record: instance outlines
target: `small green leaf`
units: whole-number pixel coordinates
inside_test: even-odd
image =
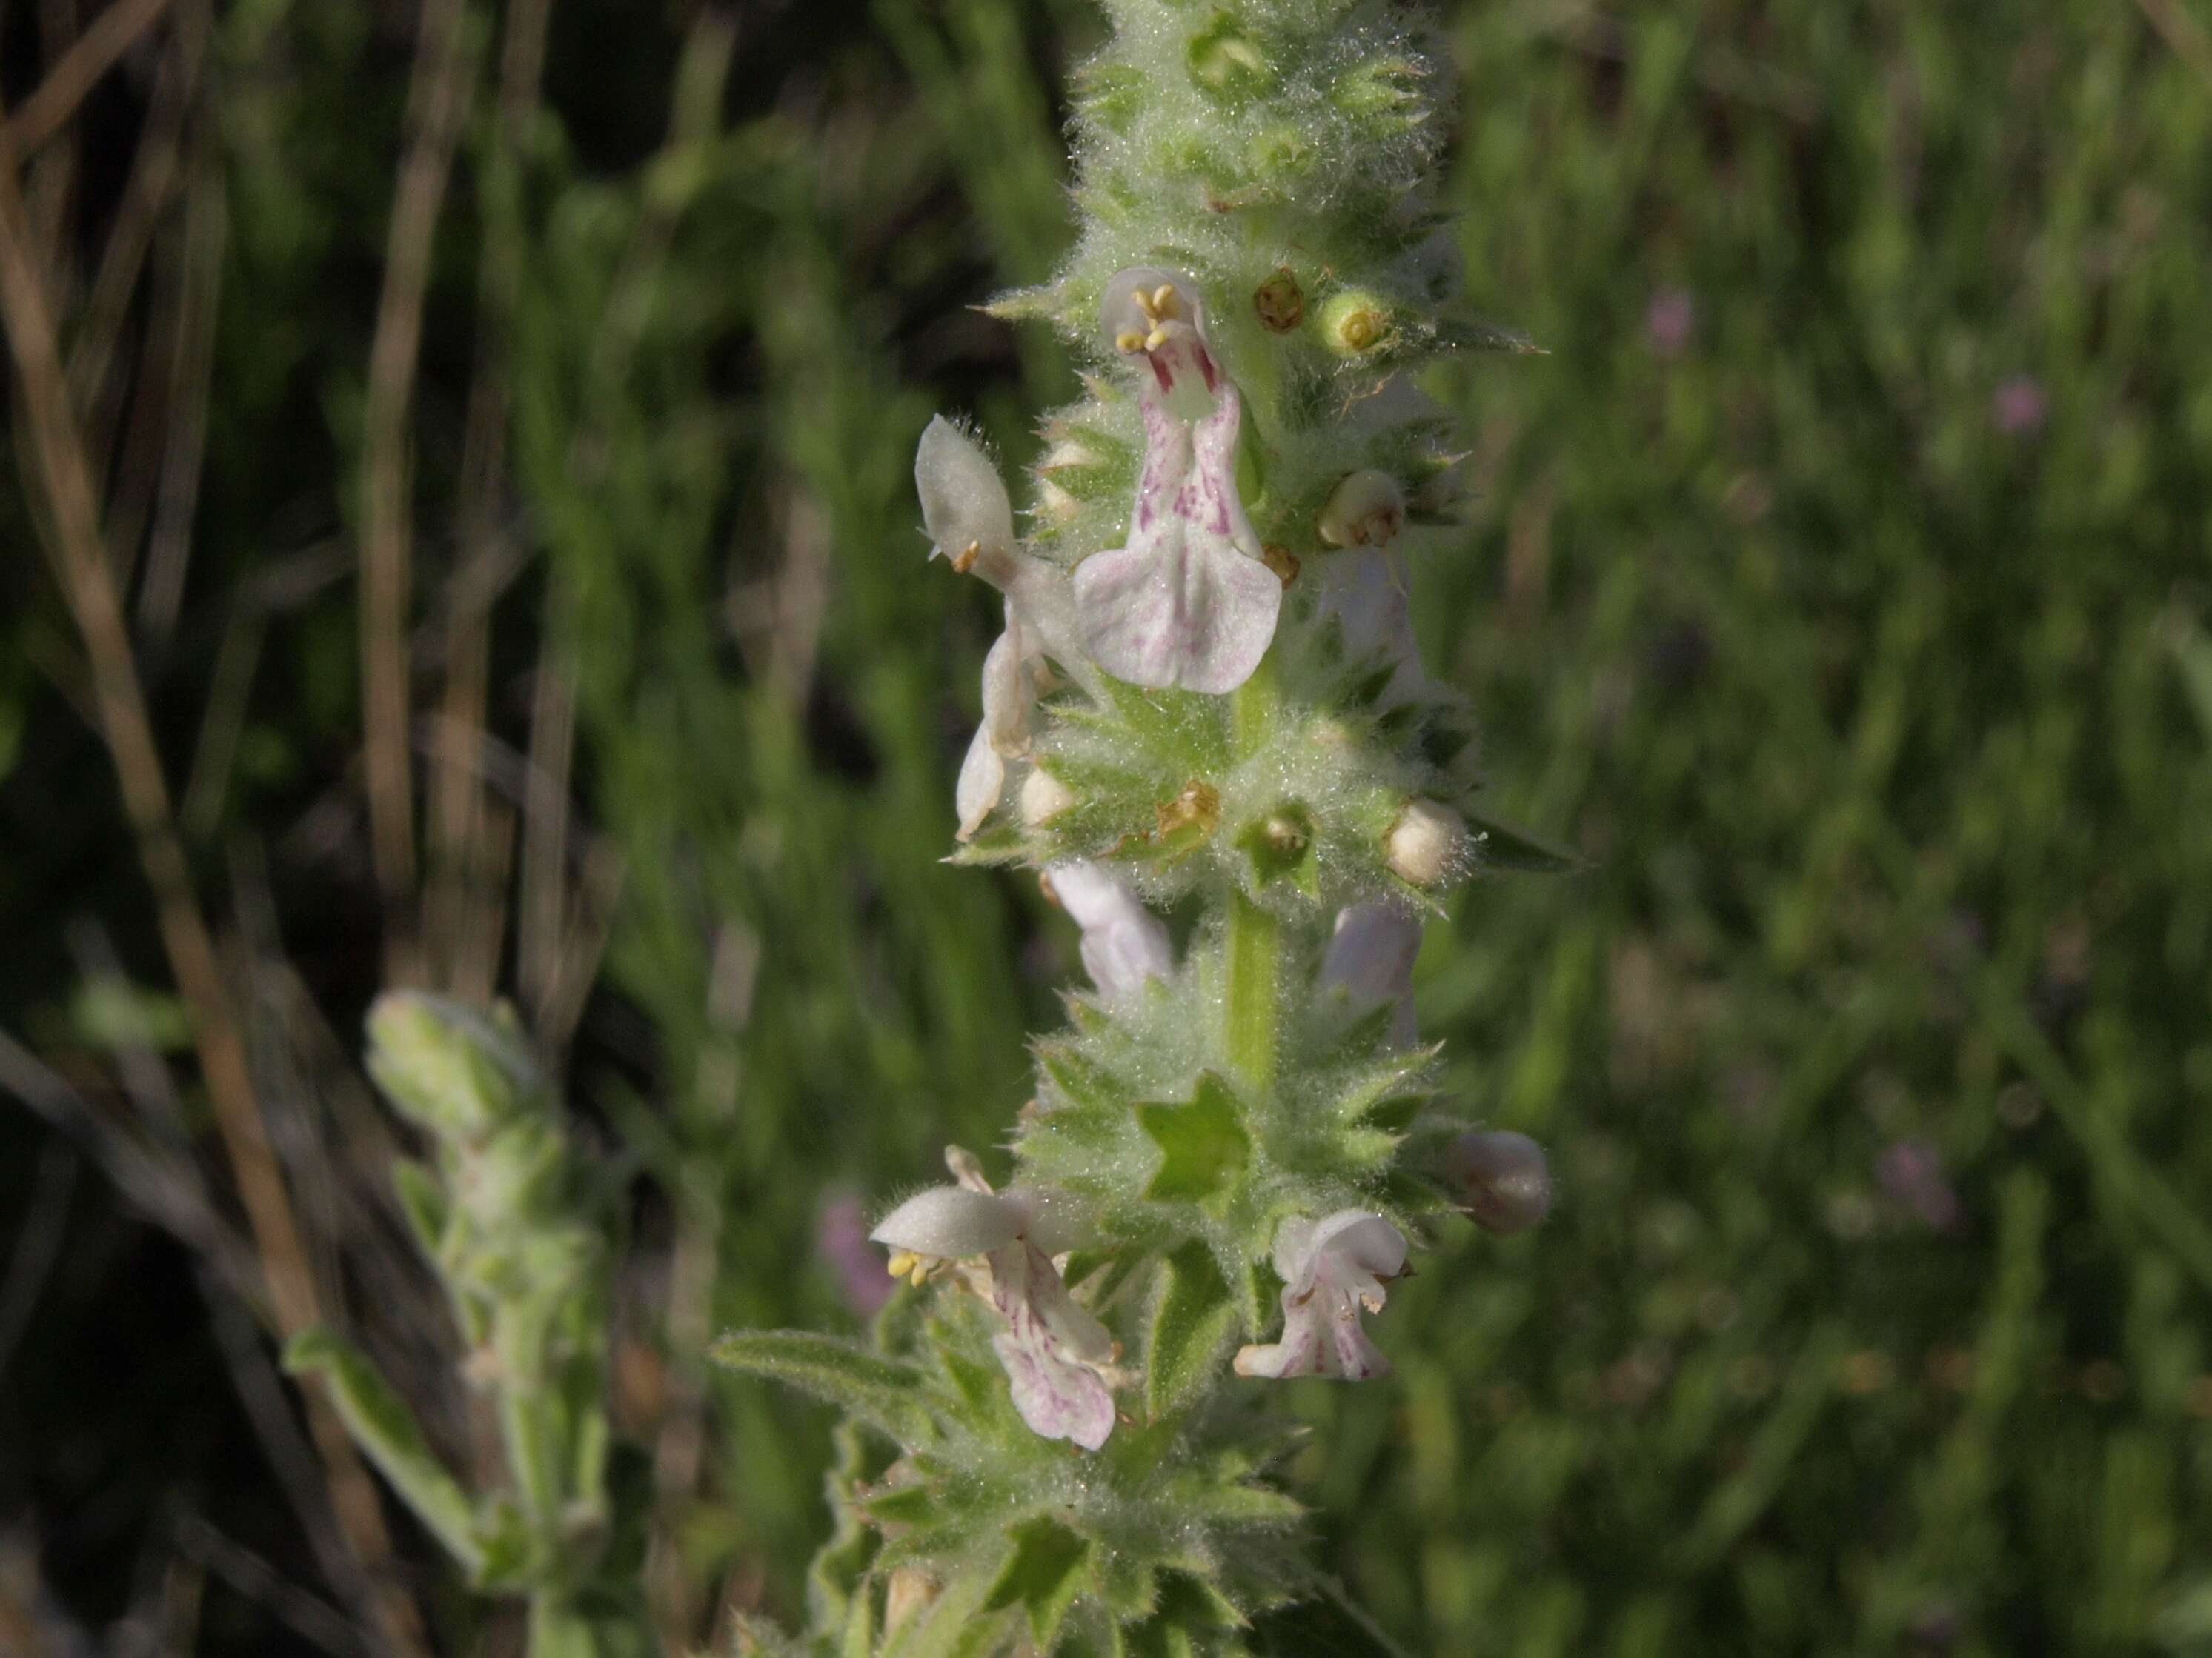
[[[1492,813],[1475,808],[1463,813],[1469,826],[1480,838],[1480,858],[1489,866],[1522,872],[1547,873],[1571,872],[1585,867],[1585,860],[1567,847],[1517,826]]]
[[[1407,1655],[1331,1583],[1316,1583],[1317,1595],[1264,1614],[1255,1624],[1250,1638],[1253,1651],[1263,1658],[1407,1658]]]
[[[173,994],[137,986],[118,975],[105,975],[87,978],[76,987],[70,1002],[70,1020],[76,1034],[86,1045],[105,1050],[143,1050],[155,1053],[179,1052],[192,1045],[191,1023],[184,1003]]]
[[[882,1658],[980,1658],[1000,1652],[1011,1633],[1013,1619],[1011,1609],[989,1613],[981,1604],[994,1587],[993,1580],[976,1573],[964,1572],[956,1576],[925,1614],[902,1625],[882,1653]]]
[[[1202,1388],[1221,1351],[1239,1326],[1238,1311],[1231,1288],[1209,1248],[1194,1240],[1176,1250],[1164,1266],[1164,1281],[1155,1305],[1147,1351],[1146,1399],[1148,1410],[1156,1419],[1186,1401]]]
[[[434,1174],[420,1162],[407,1158],[395,1158],[391,1167],[392,1179],[400,1207],[419,1246],[433,1262],[439,1258],[446,1236],[449,1209],[444,1189]]]
[[[987,1611],[998,1611],[1019,1605],[1024,1610],[1034,1641],[1040,1651],[1050,1651],[1066,1613],[1084,1583],[1092,1544],[1050,1518],[1042,1516],[1008,1529],[1015,1546],[999,1571],[984,1604]]]
[[[935,1429],[923,1374],[912,1365],[893,1361],[842,1339],[799,1331],[747,1331],[726,1333],[709,1351],[714,1361],[727,1367],[781,1382],[837,1406],[908,1447],[934,1439]]]
[[[472,1576],[481,1569],[485,1557],[477,1538],[474,1506],[459,1484],[434,1457],[411,1410],[362,1353],[324,1326],[310,1326],[295,1333],[284,1350],[283,1364],[290,1375],[320,1376],[349,1433],[410,1507],[459,1564]]]
[[[870,1518],[878,1523],[897,1525],[921,1525],[939,1516],[940,1494],[927,1484],[917,1483],[871,1493],[861,1505]]]
[[[1249,1161],[1250,1140],[1241,1123],[1235,1097],[1221,1078],[1210,1072],[1200,1075],[1189,1103],[1146,1102],[1135,1108],[1141,1129],[1163,1151],[1162,1163],[1143,1193],[1148,1199],[1198,1201],[1218,1193]]]
[[[1411,1097],[1415,1110],[1429,1096],[1416,1079],[1434,1063],[1441,1051],[1441,1043],[1407,1051],[1395,1051],[1345,1084],[1328,1107],[1329,1114],[1338,1124],[1346,1127],[1369,1123],[1388,1127],[1382,1117],[1402,1108],[1399,1103]]]

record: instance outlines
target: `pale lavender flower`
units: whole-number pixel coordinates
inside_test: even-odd
[[[1112,1002],[1137,993],[1149,979],[1167,979],[1175,972],[1173,954],[1164,924],[1146,908],[1124,878],[1094,862],[1073,860],[1052,865],[1047,872],[1048,894],[1062,906],[1081,930],[1080,952],[1085,969],[1103,997]]]
[[[893,1289],[870,1244],[865,1212],[860,1200],[849,1193],[828,1197],[817,1210],[815,1245],[817,1256],[833,1273],[843,1299],[854,1313],[864,1320],[872,1317],[890,1297]]]
[[[2009,436],[2033,436],[2043,428],[2047,414],[2047,402],[2040,382],[2032,375],[2023,374],[2008,376],[1997,386],[1991,397],[1991,419],[1998,429]]]
[[[890,1272],[920,1282],[941,1264],[981,1256],[988,1282],[982,1289],[1006,1325],[992,1341],[1007,1374],[1015,1406],[1025,1423],[1043,1438],[1066,1439],[1092,1451],[1103,1446],[1116,1419],[1106,1370],[1118,1355],[1109,1331],[1073,1299],[1051,1256],[1069,1243],[1066,1202],[1056,1193],[1018,1188],[994,1193],[973,1156],[955,1147],[945,1154],[957,1183],[923,1191],[898,1206],[872,1230],[872,1240],[890,1248]]]
[[[1409,585],[1404,555],[1391,547],[1358,546],[1319,560],[1316,618],[1337,618],[1346,653],[1354,659],[1379,655],[1396,664],[1384,694],[1387,701],[1417,694],[1427,683],[1410,615]]]
[[[1388,1038],[1395,1047],[1411,1048],[1419,1042],[1412,992],[1412,974],[1421,941],[1421,924],[1414,914],[1399,905],[1370,899],[1339,912],[1317,980],[1322,990],[1340,990],[1353,1008],[1364,1012],[1389,1005],[1394,1011]]]
[[[1644,320],[1645,337],[1655,354],[1669,359],[1680,355],[1688,347],[1695,325],[1695,302],[1693,295],[1683,288],[1668,287],[1655,291],[1649,301]]]
[[[1244,1346],[1236,1356],[1234,1368],[1240,1376],[1277,1378],[1313,1376],[1352,1381],[1389,1375],[1389,1363],[1368,1339],[1361,1323],[1361,1309],[1378,1312],[1385,1303],[1388,1283],[1404,1274],[1407,1248],[1404,1236],[1381,1216],[1346,1209],[1317,1221],[1286,1219],[1277,1229],[1273,1264],[1286,1285],[1280,1298],[1285,1319],[1282,1339],[1275,1344]]]
[[[1146,361],[1139,392],[1146,446],[1125,547],[1094,554],[1078,567],[1073,580],[1075,611],[1084,647],[1101,668],[1129,683],[1219,694],[1232,690],[1251,675],[1272,639],[1281,600],[1281,581],[1261,560],[1262,550],[1241,501],[1235,476],[1242,398],[1212,359],[1204,335],[1202,307],[1189,280],[1161,270],[1124,270],[1109,286],[1102,308],[1105,331],[1119,351]]]

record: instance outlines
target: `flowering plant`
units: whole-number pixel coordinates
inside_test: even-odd
[[[1038,1086],[1011,1133],[1012,1181],[995,1190],[972,1153],[948,1151],[951,1180],[892,1206],[873,1231],[902,1288],[864,1345],[793,1331],[732,1333],[717,1357],[836,1401],[849,1418],[832,1490],[840,1529],[815,1570],[811,1627],[802,1638],[744,1624],[739,1651],[794,1655],[1226,1654],[1314,1649],[1274,1614],[1322,1603],[1358,1650],[1389,1649],[1299,1552],[1299,1505],[1275,1476],[1288,1439],[1267,1384],[1291,1377],[1378,1378],[1390,1368],[1368,1327],[1429,1230],[1456,1210],[1501,1232],[1540,1218],[1550,1199],[1543,1155],[1521,1135],[1469,1130],[1441,1108],[1410,998],[1423,914],[1485,861],[1546,865],[1556,855],[1480,811],[1468,710],[1421,667],[1411,624],[1408,558],[1455,496],[1446,422],[1414,378],[1442,353],[1513,341],[1459,316],[1453,252],[1428,187],[1442,126],[1430,53],[1399,11],[1352,0],[1189,8],[1162,0],[1115,0],[1116,36],[1078,77],[1079,245],[1056,281],[994,307],[1058,325],[1095,362],[1085,399],[1050,417],[1026,535],[994,463],[973,432],[941,416],[921,435],[915,471],[924,525],[938,555],[1004,595],[1005,628],[983,666],[981,719],[957,785],[957,862],[1026,865],[1078,925],[1091,990],[1068,997],[1069,1028],[1037,1043]]]

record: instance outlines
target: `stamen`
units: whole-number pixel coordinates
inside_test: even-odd
[[[1144,349],[1149,351],[1159,349],[1170,337],[1169,331],[1164,325],[1154,328],[1143,342]]]
[[[963,549],[951,559],[951,568],[957,574],[965,574],[975,563],[981,550],[980,539],[971,539]]]
[[[1178,296],[1173,284],[1163,284],[1157,288],[1151,297],[1150,309],[1156,319],[1174,319],[1178,313]]]
[[[1146,336],[1142,331],[1129,329],[1117,335],[1115,342],[1117,349],[1124,352],[1134,352],[1146,349]]]
[[[921,1264],[920,1257],[912,1252],[904,1250],[896,1250],[890,1254],[887,1264],[888,1274],[895,1278],[906,1278],[915,1272]]]

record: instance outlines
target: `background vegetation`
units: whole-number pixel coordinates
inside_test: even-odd
[[[512,997],[563,1069],[620,1242],[618,1403],[657,1484],[652,1592],[672,1639],[702,1635],[719,1605],[793,1606],[823,1515],[821,1416],[701,1363],[718,1327],[854,1321],[858,1213],[1006,1115],[1074,951],[1027,881],[942,867],[990,606],[923,562],[910,454],[933,409],[972,410],[1014,459],[1070,376],[1054,346],[964,308],[1049,269],[1068,231],[1056,129],[1066,68],[1101,25],[1077,0],[765,3],[15,0],[0,6],[1,209],[16,485],[0,493],[0,1648],[29,1653],[511,1650],[512,1625],[459,1598],[273,1371],[264,1336],[312,1305],[376,1351],[459,1461],[492,1455],[381,1174],[400,1133],[356,1071],[360,1011],[389,978]],[[1462,106],[1451,182],[1475,302],[1551,355],[1468,361],[1436,387],[1463,418],[1478,502],[1417,574],[1428,657],[1477,700],[1500,806],[1583,849],[1585,874],[1479,884],[1422,961],[1420,1009],[1474,1108],[1553,1147],[1560,1209],[1523,1239],[1453,1234],[1381,1322],[1397,1382],[1299,1397],[1321,1429],[1300,1464],[1346,1580],[1414,1652],[1447,1654],[2212,1652],[2212,762],[2211,52],[2197,0],[1676,0],[1633,6],[1468,0],[1442,19]],[[131,742],[118,673],[141,683],[156,769]],[[282,1179],[256,1181],[257,1113]]]

